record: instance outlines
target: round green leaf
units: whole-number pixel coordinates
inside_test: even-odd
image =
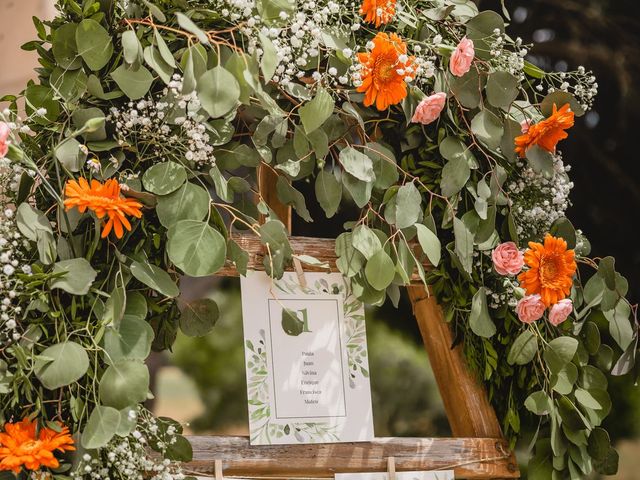
[[[204,298],[191,302],[186,302],[181,305],[180,328],[187,336],[194,337],[200,337],[205,335],[211,331],[215,325],[219,317],[219,311],[218,306],[214,300]]]
[[[518,78],[508,72],[502,71],[496,71],[489,76],[486,87],[487,97],[490,104],[496,107],[508,110],[513,101],[517,98],[519,83]]]
[[[597,461],[604,461],[607,455],[611,444],[608,432],[602,428],[596,427],[591,432],[589,436],[587,450],[590,456]]]
[[[372,162],[375,176],[375,181],[374,185],[377,190],[386,190],[397,183],[399,178],[399,171],[394,153],[389,149],[377,143],[368,143],[367,146],[368,155]]]
[[[551,116],[553,112],[553,105],[555,104],[558,110],[559,109],[568,103],[570,106],[571,111],[573,111],[575,115],[579,117],[585,114],[585,111],[576,99],[571,93],[562,91],[556,91],[547,95],[543,100],[540,106],[542,113],[547,117]]]
[[[136,359],[143,360],[148,357],[154,337],[154,332],[149,323],[133,316],[129,316],[125,315],[122,319],[118,328],[108,327],[105,332],[104,337],[105,358],[108,363],[113,363],[123,359]]]
[[[146,400],[149,387],[149,372],[147,367],[140,360],[130,360],[122,359],[107,368],[100,381],[99,390],[100,399],[104,405],[120,409],[140,403]]]
[[[447,197],[450,197],[457,194],[464,186],[469,179],[471,171],[467,160],[462,155],[451,160],[443,167],[441,175],[442,175],[440,185],[442,194]]]
[[[129,69],[123,64],[111,73],[111,76],[118,86],[130,99],[135,100],[142,98],[147,94],[153,82],[153,76],[146,67],[140,66],[137,70]]]
[[[364,182],[370,182],[375,180],[375,174],[373,168],[373,161],[366,155],[358,151],[352,147],[347,147],[340,152],[339,159],[340,162],[346,171],[356,178]]]
[[[372,287],[378,291],[385,290],[392,282],[395,276],[395,266],[392,260],[386,252],[381,249],[376,252],[367,262],[365,268],[365,275],[367,280]]]
[[[240,87],[235,77],[223,67],[217,66],[203,74],[197,82],[199,98],[203,107],[211,117],[216,118],[222,117],[235,108],[240,96]]]
[[[98,71],[107,65],[113,53],[113,43],[108,31],[96,21],[92,19],[84,19],[78,26],[76,32],[76,42],[79,54],[92,71]]]
[[[488,110],[482,110],[473,117],[471,124],[471,129],[478,139],[488,147],[493,150],[497,149],[501,143],[504,131],[502,122],[495,114]]]
[[[54,289],[58,288],[75,295],[86,295],[97,275],[97,273],[86,259],[82,258],[77,258],[73,259],[60,261],[54,264],[53,275],[62,275],[55,278],[50,281],[50,288]]]
[[[477,335],[486,338],[492,337],[496,332],[496,327],[489,314],[487,303],[485,287],[482,287],[477,291],[472,300],[472,306],[469,321],[470,326],[473,332]]]
[[[226,243],[224,237],[216,230],[206,223],[192,220],[184,220],[174,224],[169,230],[168,235],[167,251],[171,261],[187,275],[198,277],[211,275],[220,269],[224,264],[226,256]]]
[[[145,172],[142,179],[143,186],[146,190],[157,195],[166,195],[175,191],[183,185],[187,179],[187,174],[185,168],[181,165],[175,162],[170,161],[154,165]]]
[[[49,347],[39,354],[35,364],[35,374],[46,389],[53,390],[68,385],[78,380],[86,373],[89,366],[89,358],[84,348],[80,345],[74,342],[69,341],[67,342],[59,343]]]
[[[424,225],[422,224],[416,224],[417,234],[419,243],[423,251],[433,266],[437,267],[441,258],[441,243],[437,235]]]
[[[526,330],[520,334],[513,343],[509,352],[507,360],[509,364],[525,365],[533,359],[538,350],[538,345],[537,338],[534,333],[529,330]]]
[[[190,462],[193,457],[193,450],[191,444],[185,437],[181,435],[177,435],[175,438],[175,442],[169,444],[166,451],[166,458],[174,461],[181,462]]]
[[[176,191],[168,195],[159,197],[156,211],[161,224],[167,228],[169,228],[175,223],[182,220],[193,220],[200,221],[204,219],[209,211],[210,199],[209,193],[203,188],[190,182],[186,182]]]
[[[421,204],[422,198],[419,191],[415,186],[413,182],[411,182],[399,188],[396,197],[396,226],[400,229],[407,228],[417,223],[422,212]]]
[[[55,29],[52,35],[52,51],[57,64],[60,67],[67,70],[74,70],[79,69],[82,65],[82,60],[78,54],[76,40],[76,36],[77,24],[73,23],[66,23]]]
[[[136,262],[134,261],[131,266],[131,273],[135,278],[149,287],[170,298],[174,298],[178,296],[180,292],[178,287],[167,272],[156,266],[148,263]]]
[[[93,410],[85,427],[81,437],[81,445],[86,449],[95,449],[103,447],[110,441],[117,432],[120,421],[120,412],[114,408],[100,405],[98,405]]]
[[[337,211],[342,197],[342,184],[336,179],[334,174],[328,171],[322,170],[317,175],[315,186],[315,193],[319,203],[325,212],[327,218],[333,217]]]
[[[148,309],[146,298],[142,293],[138,292],[127,292],[126,297],[126,305],[124,315],[134,317],[143,320],[147,317]]]
[[[552,408],[551,400],[547,394],[543,391],[536,391],[529,395],[525,401],[524,404],[527,409],[536,415],[548,415]]]

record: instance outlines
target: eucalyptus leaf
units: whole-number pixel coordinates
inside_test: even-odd
[[[50,281],[50,289],[61,289],[69,293],[76,295],[86,295],[97,275],[97,273],[86,259],[82,258],[75,258],[73,259],[60,261],[54,264],[53,275],[60,275]]]
[[[36,360],[34,371],[36,376],[45,388],[53,390],[69,385],[77,381],[84,376],[89,367],[89,358],[84,348],[80,345],[72,341],[67,341],[52,345],[41,352]]]
[[[527,329],[520,334],[513,343],[509,351],[508,357],[507,359],[509,364],[525,365],[532,361],[538,351],[538,343],[537,338],[533,332]]]
[[[326,120],[330,117],[334,110],[335,102],[329,93],[324,88],[319,88],[314,98],[302,106],[298,110],[302,124],[306,133],[309,134],[311,133],[323,125]]]
[[[219,118],[225,116],[235,108],[238,103],[240,96],[240,86],[233,74],[221,66],[217,66],[203,74],[198,80],[197,85],[198,95],[202,105],[206,112],[213,118]]]
[[[103,405],[112,407],[119,410],[136,404],[146,400],[150,381],[148,368],[141,360],[134,360],[122,359],[109,366],[100,379],[99,390],[99,395]]]
[[[219,308],[214,300],[206,298],[188,302],[185,302],[181,305],[180,328],[186,336],[195,337],[200,337],[205,335],[211,331],[215,325],[219,317]]]
[[[496,334],[497,329],[489,314],[485,288],[481,287],[473,296],[471,310],[469,318],[469,324],[473,332],[480,337],[489,338]]]
[[[431,264],[435,267],[439,265],[441,258],[441,249],[442,249],[440,240],[437,235],[423,224],[415,224],[418,240],[423,251],[427,256]]]
[[[328,219],[334,216],[340,204],[342,196],[342,184],[336,179],[334,174],[326,170],[321,170],[316,177],[315,188],[315,195],[320,205],[323,209]]]
[[[187,181],[187,174],[185,168],[176,162],[169,161],[160,163],[154,165],[145,171],[142,178],[142,184],[146,190],[157,195],[166,195],[176,191]]]
[[[142,98],[148,93],[153,82],[153,76],[146,67],[140,66],[137,70],[129,69],[123,64],[111,73],[111,76],[121,90],[132,100],[136,100]]]
[[[83,430],[80,442],[83,448],[90,450],[101,448],[107,445],[117,432],[120,422],[120,414],[117,409],[107,406],[97,405],[94,408]]]
[[[395,275],[395,266],[392,260],[386,252],[381,249],[371,256],[367,262],[365,268],[365,275],[367,280],[372,287],[377,290],[385,290],[391,283]]]
[[[198,185],[186,181],[179,189],[170,194],[158,197],[158,202],[156,207],[156,211],[161,224],[167,228],[169,228],[178,221],[185,220],[193,220],[200,221],[204,219],[209,211],[210,203],[211,199],[208,191]]]
[[[131,316],[125,315],[121,321],[117,329],[113,327],[107,327],[105,331],[104,338],[105,358],[107,363],[111,364],[122,359],[134,359],[143,360],[147,358],[150,353],[151,347],[154,337],[154,333],[153,329],[147,321]]]
[[[155,290],[165,296],[170,298],[174,298],[178,296],[180,292],[178,287],[167,272],[160,268],[147,262],[140,262],[134,261],[131,265],[131,274],[138,280],[147,286]]]
[[[206,223],[192,220],[183,220],[174,224],[168,231],[167,253],[172,262],[186,274],[195,277],[212,275],[223,266],[226,258],[226,240],[219,232]]]
[[[100,70],[107,65],[113,53],[113,42],[111,37],[105,28],[100,25],[97,21],[88,18],[83,20],[78,24],[75,35],[78,53],[90,69],[94,71]]]

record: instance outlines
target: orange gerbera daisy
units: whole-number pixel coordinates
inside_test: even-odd
[[[361,85],[357,88],[357,92],[366,93],[363,105],[368,106],[375,104],[378,110],[385,110],[391,105],[401,102],[407,95],[406,81],[414,79],[414,57],[406,56],[407,46],[397,34],[378,33],[372,42],[373,46],[372,51],[357,54],[360,65],[360,73]]]
[[[121,197],[120,193],[121,189],[117,180],[109,179],[103,184],[96,180],[92,180],[90,185],[84,177],[77,180],[68,180],[65,189],[65,199],[64,204],[67,211],[75,207],[83,214],[87,209],[94,211],[100,220],[107,215],[108,219],[100,237],[106,238],[113,228],[118,239],[123,237],[123,227],[130,231],[132,226],[125,215],[130,215],[140,219],[142,215],[141,208],[142,204],[135,200]]]
[[[528,149],[536,145],[549,152],[554,153],[558,142],[568,137],[566,130],[574,126],[574,114],[570,109],[569,104],[565,104],[559,111],[554,103],[552,116],[536,124],[530,126],[524,134],[515,138],[515,150],[521,158],[524,158]]]
[[[36,422],[25,418],[19,423],[5,423],[4,428],[4,433],[0,433],[0,471],[11,471],[18,475],[23,467],[29,470],[36,471],[42,467],[59,468],[59,462],[53,454],[57,451],[62,452],[75,450],[74,443],[67,427],[61,427],[59,432],[49,428],[42,428],[36,434]]]
[[[365,21],[369,23],[375,23],[375,27],[378,27],[382,24],[386,24],[393,20],[395,13],[397,0],[364,0],[360,9],[360,13],[365,16]]]
[[[547,234],[544,240],[544,245],[536,242],[529,242],[529,248],[524,255],[525,264],[530,267],[527,271],[519,275],[518,279],[521,285],[526,291],[527,295],[539,294],[543,302],[547,307],[555,304],[569,295],[573,284],[573,277],[577,269],[574,250],[569,250],[564,239]]]

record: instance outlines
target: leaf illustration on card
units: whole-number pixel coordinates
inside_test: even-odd
[[[283,308],[281,324],[285,333],[291,336],[298,336],[304,333],[311,332],[308,323],[308,313],[307,309],[294,310]]]

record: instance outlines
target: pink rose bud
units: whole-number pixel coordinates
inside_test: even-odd
[[[450,71],[455,76],[460,77],[467,73],[470,69],[475,55],[474,42],[464,37],[460,42],[452,54],[450,61]]]
[[[424,125],[428,125],[438,119],[446,104],[447,95],[443,91],[424,98],[417,106],[411,121],[414,123],[420,123]]]
[[[520,122],[521,130],[522,134],[526,134],[529,130],[532,124],[532,121],[529,119],[525,119]]]
[[[573,305],[571,299],[563,299],[558,302],[551,307],[549,315],[549,322],[555,326],[557,326],[564,322],[573,311]]]
[[[8,140],[10,132],[10,127],[4,122],[0,122],[0,158],[4,158],[8,152],[9,146],[11,142]]]
[[[506,242],[497,246],[492,253],[492,258],[495,270],[499,274],[504,276],[511,275],[516,275],[521,272],[524,264],[524,254],[519,250],[514,242]]]
[[[540,319],[543,315],[546,309],[546,307],[538,293],[534,295],[530,295],[525,297],[519,301],[516,307],[516,311],[520,320],[524,323],[530,324]]]

